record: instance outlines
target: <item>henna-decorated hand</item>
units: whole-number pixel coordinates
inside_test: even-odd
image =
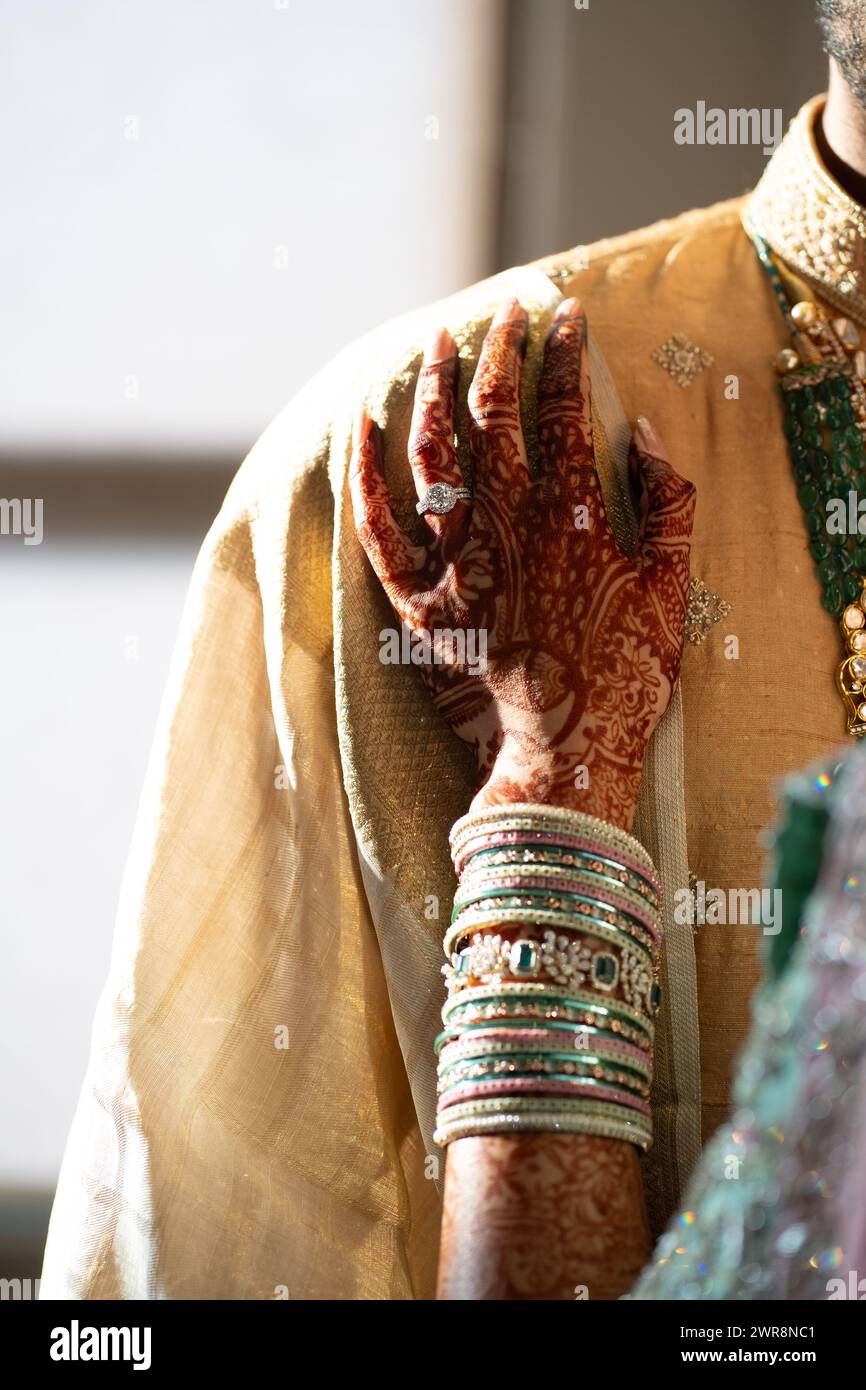
[[[357,534],[402,623],[431,642],[423,669],[436,705],[451,727],[475,749],[482,778],[472,807],[518,800],[566,805],[631,828],[647,741],[671,698],[679,673],[689,578],[689,547],[695,489],[671,469],[657,434],[640,418],[631,443],[630,467],[641,498],[638,541],[630,558],[619,549],[607,519],[593,452],[586,319],[576,300],[562,302],[548,338],[537,396],[539,476],[529,473],[519,414],[519,384],[528,320],[516,299],[499,308],[485,339],[469,395],[474,495],[442,516],[428,514],[426,543],[414,545],[394,520],[383,475],[380,432],[363,410],[356,424],[350,482]],[[454,444],[454,411],[458,360],[454,340],[440,329],[420,367],[408,454],[419,498],[435,481],[463,487]]]

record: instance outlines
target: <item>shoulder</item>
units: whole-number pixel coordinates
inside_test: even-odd
[[[746,196],[692,211],[621,236],[605,239],[537,263],[565,295],[578,297],[586,309],[590,333],[610,371],[627,416],[656,411],[662,421],[695,420],[701,411],[710,412],[722,370],[762,375],[777,348],[778,326],[767,279],[742,222]],[[685,374],[677,375],[677,362],[685,363]]]
[[[746,241],[741,219],[746,197],[738,197],[684,213],[629,232],[540,259],[532,264],[562,287],[571,289],[578,285],[585,291],[600,293],[622,279],[632,287],[642,285],[648,292],[657,281],[660,273],[666,276],[684,256],[690,269],[711,272],[718,263],[737,256]]]
[[[556,306],[564,296],[577,295],[585,303],[591,327],[615,375],[627,368],[628,358],[645,352],[676,330],[706,336],[707,317],[731,298],[741,277],[755,273],[754,253],[739,221],[744,199],[734,199],[504,271],[441,300],[388,321],[347,346],[295,396],[261,436],[240,469],[226,503],[227,513],[279,511],[301,490],[326,488],[334,499],[341,493],[353,417],[361,403],[377,418],[398,457],[408,435],[414,388],[424,344],[435,326],[448,326],[460,348],[463,396],[489,322],[501,299],[516,295],[530,314],[529,370]]]

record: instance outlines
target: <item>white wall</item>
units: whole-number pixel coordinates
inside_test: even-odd
[[[48,0],[6,0],[0,11],[0,165],[3,175],[0,401],[4,439],[24,443],[230,443],[245,445],[300,384],[349,340],[389,316],[460,287],[490,272],[499,128],[499,0]],[[132,377],[140,387],[137,401],[125,398]]]

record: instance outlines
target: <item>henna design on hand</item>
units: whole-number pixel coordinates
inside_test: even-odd
[[[679,673],[689,578],[689,545],[695,498],[694,487],[672,470],[659,437],[645,418],[639,421],[631,442],[630,466],[640,498],[639,536],[631,557],[620,551],[607,519],[593,450],[586,317],[575,299],[560,304],[546,346],[537,397],[539,475],[530,475],[520,421],[519,388],[528,318],[516,299],[499,309],[486,336],[468,397],[475,496],[441,517],[429,515],[426,543],[413,544],[394,520],[383,472],[380,433],[364,411],[356,424],[350,480],[357,534],[398,616],[413,632],[486,635],[486,666],[479,671],[456,649],[422,667],[436,705],[456,733],[474,748],[481,776],[473,807],[518,800],[561,804],[631,827],[646,744],[671,698]],[[408,455],[420,497],[433,481],[462,486],[453,433],[458,361],[454,339],[441,329],[424,358],[418,382]]]

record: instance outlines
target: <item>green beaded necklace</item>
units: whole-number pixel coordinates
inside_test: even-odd
[[[847,651],[837,671],[837,686],[846,708],[848,733],[866,735],[866,516],[860,527],[841,529],[840,516],[848,517],[849,493],[866,498],[866,445],[862,426],[866,424],[866,388],[858,370],[865,365],[859,352],[856,364],[852,359],[860,341],[856,327],[846,319],[827,320],[819,306],[806,300],[792,306],[767,243],[753,228],[750,233],[792,337],[792,347],[782,350],[776,361],[783,403],[784,425],[799,500],[809,536],[809,548],[817,567],[826,611],[839,620]]]

